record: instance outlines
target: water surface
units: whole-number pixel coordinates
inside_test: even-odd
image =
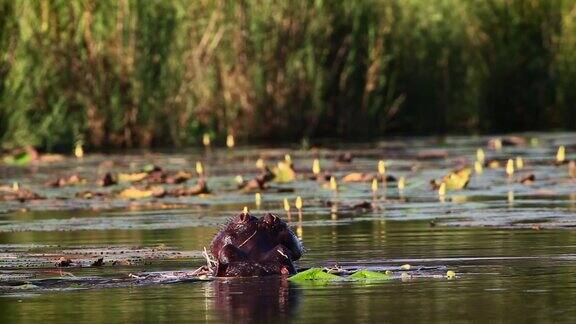
[[[108,169],[97,167],[105,160],[117,161],[112,170],[131,170],[151,161],[174,170],[191,169],[196,160],[209,160],[200,152],[94,156],[80,162],[67,160],[60,164],[27,169],[2,168],[2,183],[17,181],[54,199],[26,203],[10,202],[0,204],[0,281],[5,288],[0,294],[0,322],[56,321],[61,322],[95,321],[100,322],[141,321],[248,321],[253,320],[306,322],[383,321],[571,321],[576,315],[576,239],[572,228],[576,223],[576,182],[569,178],[565,167],[552,164],[556,145],[564,144],[574,149],[576,142],[574,134],[545,135],[529,134],[526,138],[539,137],[539,144],[505,148],[500,151],[487,151],[488,157],[503,160],[523,155],[527,167],[520,172],[534,172],[537,181],[528,186],[506,178],[502,169],[486,169],[482,175],[474,175],[467,190],[450,192],[443,202],[427,183],[465,162],[473,161],[476,148],[485,144],[486,138],[411,139],[317,151],[250,148],[233,152],[215,151],[208,166],[209,184],[214,192],[211,196],[156,199],[143,201],[62,199],[82,190],[93,188],[93,184],[59,189],[44,188],[41,183],[57,174],[79,172],[92,180]],[[298,265],[304,267],[338,266],[401,272],[400,265],[410,264],[412,277],[382,282],[359,283],[297,284],[278,277],[130,285],[106,284],[111,280],[125,278],[130,274],[192,270],[205,263],[201,252],[227,218],[248,205],[255,214],[273,210],[287,218],[281,207],[281,200],[286,197],[292,200],[300,194],[306,203],[303,214],[292,211],[289,221],[308,250]],[[313,157],[321,157],[323,168],[340,177],[352,171],[373,171],[378,159],[388,160],[390,174],[407,177],[407,186],[402,193],[392,183],[374,199],[367,183],[342,184],[337,195],[318,182],[306,180],[274,185],[294,192],[263,191],[264,203],[259,209],[253,203],[253,193],[243,193],[234,189],[234,176],[240,174],[248,178],[257,173],[253,164],[257,157],[264,156],[270,161],[281,160],[286,152],[291,152],[297,169],[309,169]],[[53,264],[61,254],[84,261],[86,266],[58,269]],[[338,164],[331,157],[354,148],[356,157],[352,164]],[[364,201],[372,203],[375,208],[367,210],[353,209],[351,205]],[[445,156],[431,159],[421,154],[432,150],[446,152]],[[88,267],[98,254],[106,261],[104,267]],[[457,278],[448,279],[443,276],[447,270],[456,271]],[[26,284],[42,279],[45,286],[32,287]]]

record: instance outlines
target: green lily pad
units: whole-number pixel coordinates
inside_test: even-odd
[[[359,270],[354,273],[347,278],[361,280],[389,280],[393,278],[390,275],[378,272],[366,270]]]
[[[331,281],[342,280],[342,278],[336,275],[324,272],[322,268],[313,268],[306,270],[291,276],[288,280],[297,282],[308,281]]]
[[[32,155],[28,152],[24,152],[14,155],[5,156],[3,159],[4,163],[8,165],[15,166],[26,166],[31,163],[32,159]]]
[[[142,169],[142,171],[148,173],[154,171],[156,167],[154,164],[146,164]]]

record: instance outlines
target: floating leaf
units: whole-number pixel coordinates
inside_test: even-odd
[[[117,178],[119,182],[136,182],[140,181],[144,179],[148,176],[148,173],[144,172],[139,172],[141,173],[129,173],[131,174],[123,173],[119,173]]]
[[[275,176],[274,181],[279,182],[290,182],[295,180],[296,176],[295,172],[294,171],[288,163],[284,161],[282,161],[277,163],[277,166],[271,171],[273,172]]]
[[[376,178],[371,175],[359,172],[353,172],[348,174],[342,178],[342,181],[346,183],[349,182],[360,182],[369,181]]]
[[[365,270],[359,270],[354,273],[347,278],[361,280],[389,280],[393,278],[388,274],[373,271]]]
[[[162,187],[158,186],[156,187],[152,187],[148,189],[140,189],[132,187],[123,190],[117,195],[121,198],[128,199],[140,199],[152,197],[162,197],[166,195],[166,191]]]
[[[493,169],[501,168],[500,167],[500,162],[496,160],[491,160],[487,162],[487,164],[488,168]]]
[[[193,196],[200,195],[200,196],[211,193],[205,180],[200,179],[196,185],[191,187],[184,187],[174,188],[167,193],[172,196],[178,197],[185,196]],[[162,187],[154,187],[151,189],[155,190],[154,196],[158,197],[162,196],[166,193]]]
[[[8,165],[15,166],[26,166],[32,162],[33,158],[32,154],[28,152],[25,151],[18,154],[5,156],[3,159],[4,163]]]
[[[152,164],[147,164],[142,168],[142,172],[150,173],[156,171],[161,171],[162,168],[156,165]]]
[[[306,270],[296,274],[288,278],[288,280],[297,282],[310,281],[333,281],[342,280],[342,278],[336,275],[324,272],[322,268],[312,268],[307,270]]]
[[[441,183],[445,183],[445,190],[460,190],[464,188],[468,185],[472,172],[472,168],[465,168],[451,172],[445,176],[443,178]],[[439,187],[441,186],[440,183]]]
[[[139,199],[151,197],[153,196],[153,190],[143,190],[131,187],[123,190],[119,193],[119,197],[126,199]]]

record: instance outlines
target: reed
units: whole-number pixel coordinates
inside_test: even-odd
[[[227,134],[234,134],[241,140],[296,140],[306,137],[344,136],[351,138],[380,136],[389,133],[443,133],[576,128],[576,24],[576,3],[565,0],[377,0],[352,1],[304,0],[282,1],[247,0],[237,1],[209,0],[188,1],[70,0],[32,1],[0,0],[0,134],[4,148],[30,144],[47,149],[71,149],[79,139],[92,148],[168,146],[181,146],[201,143],[204,134],[210,134],[222,145]]]

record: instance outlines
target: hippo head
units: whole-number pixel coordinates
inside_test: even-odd
[[[292,261],[298,260],[302,256],[303,248],[299,240],[284,221],[274,214],[267,214],[259,219],[247,213],[241,213],[231,219],[213,239],[210,250],[217,262],[215,276],[234,277],[257,276],[273,274],[293,274],[297,272]]]

